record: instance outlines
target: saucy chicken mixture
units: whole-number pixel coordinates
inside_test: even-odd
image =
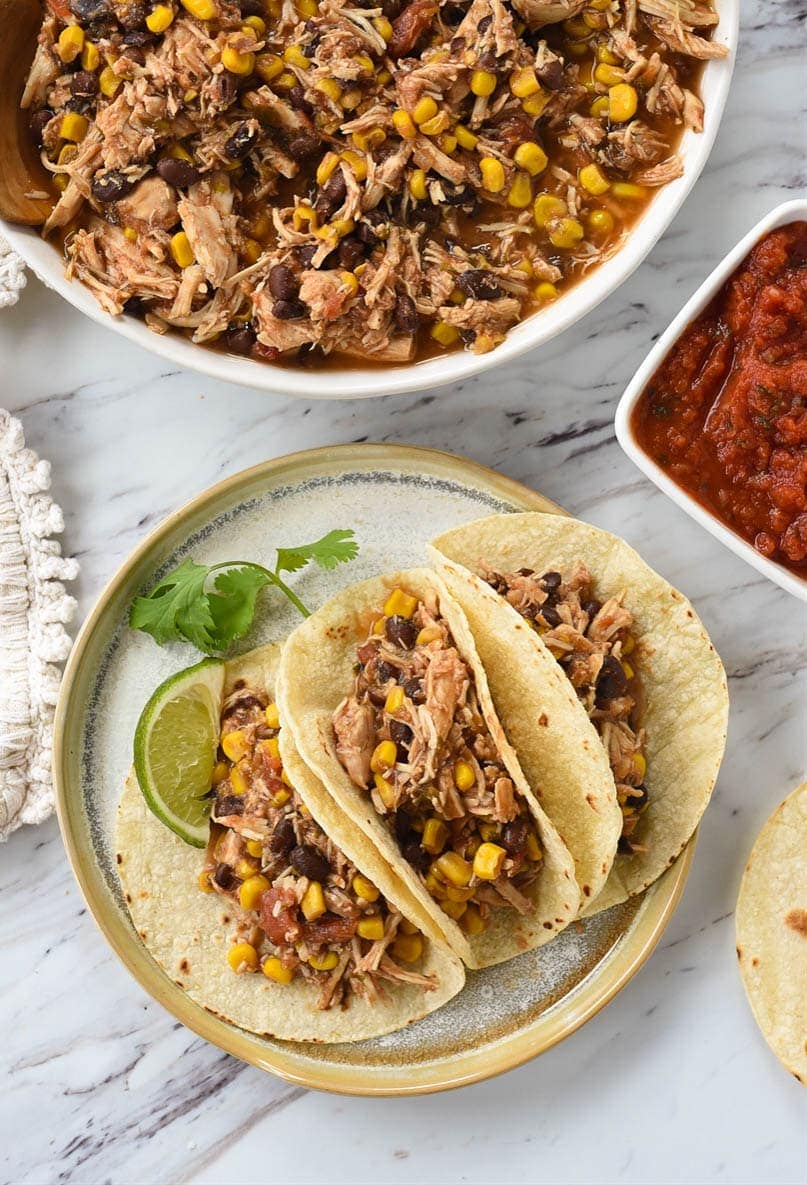
[[[530,623],[562,667],[597,730],[608,754],[623,818],[619,850],[626,853],[642,849],[632,837],[649,799],[644,782],[646,772],[645,731],[637,724],[643,708],[640,680],[627,657],[636,649],[632,633],[633,615],[622,605],[623,592],[602,602],[596,595],[591,574],[580,561],[565,575],[553,570],[540,575],[527,567],[514,573],[500,573],[485,566],[482,577]]]
[[[176,326],[197,341],[267,361],[323,363],[329,357],[398,364],[457,345],[482,353],[500,344],[508,329],[616,249],[655,188],[679,176],[683,168],[675,150],[682,128],[702,128],[703,105],[696,92],[699,63],[726,51],[708,38],[718,16],[701,0],[303,0],[50,0],[22,104],[59,197],[43,231],[63,241],[69,275],[86,283],[107,313],[135,312],[158,334]]]
[[[510,907],[525,915],[533,908],[525,892],[540,870],[543,854],[529,807],[515,786],[480,709],[473,673],[458,650],[435,594],[422,601],[402,588],[393,590],[357,654],[357,673],[353,690],[333,715],[338,757],[355,785],[369,792],[374,807],[395,836],[403,856],[442,909],[470,935],[483,932],[494,908]]]
[[[424,941],[417,928],[384,899],[375,885],[358,871],[318,825],[284,775],[278,747],[279,722],[277,707],[263,694],[242,684],[227,698],[222,711],[219,758],[214,775],[211,835],[200,880],[201,888],[227,897],[238,926],[226,958],[235,973],[262,971],[267,978],[284,986],[301,977],[317,988],[319,1009],[347,1003],[351,994],[373,1001],[383,994],[385,983],[411,983],[428,990],[436,986],[434,979],[415,970],[422,957]]]

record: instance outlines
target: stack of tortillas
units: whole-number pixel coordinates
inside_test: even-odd
[[[771,1049],[796,1079],[807,1086],[807,781],[791,793],[771,815],[757,838],[744,872],[736,912],[737,953],[747,995],[759,1027]]]

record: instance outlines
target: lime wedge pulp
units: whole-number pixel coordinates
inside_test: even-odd
[[[140,716],[134,737],[134,761],[137,780],[148,805],[154,814],[186,843],[198,847],[206,847],[209,830],[210,800],[206,797],[211,787],[219,736],[219,718],[225,671],[223,660],[207,659],[170,677],[155,690]]]

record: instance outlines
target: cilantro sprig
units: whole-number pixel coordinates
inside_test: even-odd
[[[268,585],[279,589],[305,618],[311,614],[304,603],[282,578],[281,573],[296,573],[312,562],[325,570],[332,570],[340,564],[353,560],[359,552],[353,531],[336,529],[314,542],[291,548],[277,548],[274,570],[250,561],[231,561],[203,566],[189,558],[161,580],[148,595],[135,598],[128,619],[132,628],[146,632],[160,645],[184,639],[208,655],[223,652],[249,632],[253,622],[259,593]]]

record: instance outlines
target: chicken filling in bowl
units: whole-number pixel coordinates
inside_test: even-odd
[[[623,852],[642,850],[633,835],[649,799],[644,782],[646,772],[645,731],[638,722],[643,712],[643,694],[640,676],[627,658],[635,651],[635,639],[631,631],[633,616],[622,603],[624,592],[601,601],[596,595],[591,574],[583,563],[578,562],[566,576],[552,570],[539,575],[527,567],[514,573],[499,573],[490,568],[483,569],[483,578],[532,625],[562,667],[599,734],[608,754],[624,821],[619,848]]]
[[[226,958],[235,973],[262,971],[266,977],[284,986],[301,977],[317,988],[320,1010],[348,1002],[351,993],[372,1001],[384,994],[384,984],[410,983],[431,991],[436,985],[434,978],[416,970],[424,951],[424,937],[380,893],[377,887],[358,871],[318,825],[284,775],[278,747],[279,724],[277,706],[256,690],[241,684],[227,699],[222,712],[219,758],[214,775],[211,835],[200,880],[201,888],[227,897],[238,926]]]
[[[159,334],[174,326],[199,342],[266,361],[403,363],[457,346],[484,353],[499,344],[510,327],[558,295],[619,246],[654,190],[682,173],[676,144],[683,129],[701,130],[704,107],[696,92],[700,62],[726,51],[708,37],[718,17],[704,0],[384,0],[264,0],[50,0],[22,103],[57,196],[44,233],[62,241],[69,275],[85,283],[108,313],[134,312]]]
[[[333,720],[339,759],[353,782],[370,794],[375,809],[392,831],[403,855],[441,908],[471,935],[485,930],[492,909],[510,907],[525,915],[533,908],[525,892],[538,873],[543,855],[529,807],[514,784],[480,708],[473,673],[459,652],[435,596],[422,600],[400,588],[393,591],[357,652],[358,667],[353,692],[338,707]]]

